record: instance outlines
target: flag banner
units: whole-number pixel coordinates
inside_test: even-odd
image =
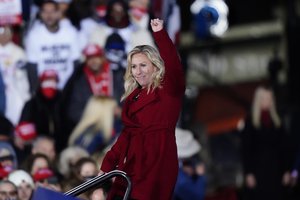
[[[22,7],[21,0],[0,0],[0,25],[20,25],[22,22]]]
[[[40,187],[38,187],[34,193],[32,199],[30,200],[79,200],[79,199],[72,196],[67,196],[62,193],[51,190],[46,188]]]

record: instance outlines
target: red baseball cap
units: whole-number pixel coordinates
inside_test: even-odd
[[[99,45],[95,44],[89,44],[84,48],[83,53],[83,55],[87,57],[99,56],[100,57],[104,55],[104,51],[103,50]]]
[[[24,122],[20,122],[16,127],[15,132],[17,136],[26,141],[29,141],[34,139],[35,137],[36,139],[37,134],[35,126],[33,123],[22,121]]]
[[[55,79],[58,83],[58,75],[56,71],[52,69],[48,69],[44,71],[43,71],[39,78],[40,79],[40,83],[41,82],[47,79]]]

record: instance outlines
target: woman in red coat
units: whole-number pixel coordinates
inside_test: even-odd
[[[163,28],[163,21],[158,19],[154,19],[150,22],[155,41],[159,51],[152,47],[147,45],[136,46],[128,55],[128,65],[125,76],[125,92],[122,98],[124,102],[122,113],[122,120],[124,125],[124,129],[116,142],[104,158],[101,168],[102,172],[108,172],[115,169],[125,171],[131,179],[132,183],[131,199],[140,200],[167,200],[171,199],[178,172],[178,164],[177,151],[175,137],[175,128],[181,108],[185,87],[185,82],[183,70],[177,51],[167,33]],[[120,179],[116,178],[110,193],[107,199],[117,199],[123,196],[126,188],[126,182]]]

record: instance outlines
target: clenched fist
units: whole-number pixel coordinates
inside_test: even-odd
[[[151,19],[150,24],[153,32],[157,32],[163,29],[163,20],[161,20],[157,18],[158,19]]]

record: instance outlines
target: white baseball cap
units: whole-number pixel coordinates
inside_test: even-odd
[[[177,146],[178,156],[180,159],[187,158],[188,158],[194,155],[200,151],[201,147],[199,143],[194,137],[191,131],[189,130],[185,130],[180,128],[176,128],[175,132],[176,138],[176,142]]]
[[[34,183],[32,177],[31,178],[30,174],[23,170],[16,170],[12,172],[11,172],[8,177],[8,180],[14,183],[17,187],[21,185],[20,184],[24,182],[29,184],[33,189],[34,187]]]

